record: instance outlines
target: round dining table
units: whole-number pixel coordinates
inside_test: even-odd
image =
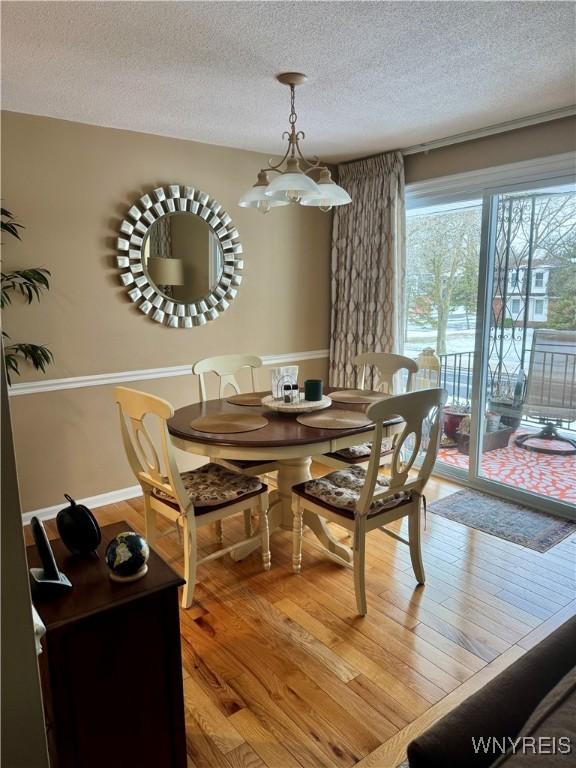
[[[271,462],[277,465],[277,490],[270,494],[269,520],[270,532],[279,529],[291,530],[293,522],[292,511],[292,486],[311,479],[310,468],[312,457],[333,452],[368,441],[373,437],[373,424],[360,427],[331,429],[306,426],[297,421],[296,416],[269,410],[262,405],[254,406],[236,405],[223,398],[191,404],[178,409],[168,423],[168,428],[173,444],[185,451],[212,459]],[[268,420],[267,425],[256,430],[231,434],[211,433],[196,430],[190,423],[199,418],[239,413],[261,415]],[[330,553],[348,562],[352,560],[351,550],[332,536],[324,519],[306,509],[303,522],[312,530],[322,546]],[[359,408],[333,402],[329,409],[324,409],[321,413],[342,408],[346,410],[365,410],[366,406]],[[240,559],[257,546],[253,544],[237,550],[236,559]],[[385,435],[402,421],[398,418],[385,423]],[[264,397],[271,392],[256,393]],[[327,394],[334,390],[326,389]]]

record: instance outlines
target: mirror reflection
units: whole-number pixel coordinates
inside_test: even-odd
[[[220,243],[205,220],[190,212],[169,213],[153,223],[148,231],[143,247],[143,267],[151,283],[166,297],[176,302],[191,303],[204,297],[212,291],[219,282],[222,270],[222,253]]]

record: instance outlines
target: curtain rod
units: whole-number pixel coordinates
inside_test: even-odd
[[[464,132],[443,138],[407,147],[399,150],[404,156],[424,152],[454,144],[481,138],[525,127],[576,115],[576,105],[569,106],[516,119],[474,130]]]
[[[478,129],[472,130],[435,140],[430,141],[400,149],[383,151],[345,161],[334,165],[344,165],[362,160],[368,160],[383,155],[390,151],[399,151],[403,156],[421,153],[427,153],[432,150],[464,142],[482,138],[517,129],[576,115],[576,105],[570,106],[512,120]]]

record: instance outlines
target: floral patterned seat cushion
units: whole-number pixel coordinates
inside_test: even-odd
[[[335,455],[344,459],[356,460],[369,458],[372,450],[372,442],[366,442],[360,444],[344,448],[335,452]],[[382,438],[381,447],[381,455],[387,454],[393,449],[394,443],[394,436]]]
[[[210,463],[197,469],[181,473],[181,477],[185,488],[195,507],[210,507],[238,501],[242,497],[253,494],[263,489],[263,485],[258,478],[236,473],[216,464]],[[174,505],[176,501],[171,495],[159,489],[153,489],[153,495]]]
[[[306,496],[315,498],[321,503],[337,510],[343,510],[348,517],[354,517],[356,506],[366,479],[366,470],[361,467],[355,466],[333,472],[327,475],[301,484],[300,488]],[[388,497],[373,502],[368,513],[370,516],[391,508],[395,507],[411,498],[409,493],[399,492]],[[384,492],[389,485],[385,478],[379,478],[376,483],[375,493]],[[298,492],[298,486],[294,490]]]

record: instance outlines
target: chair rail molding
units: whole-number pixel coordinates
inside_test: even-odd
[[[108,385],[123,383],[188,375],[192,375],[192,362],[191,364],[119,372],[105,373],[80,376],[15,383],[10,387],[9,392],[10,397],[43,393],[61,390]],[[329,354],[329,349],[323,349],[302,352],[284,353],[273,355],[261,355],[264,366],[269,366],[301,361],[327,358]]]

